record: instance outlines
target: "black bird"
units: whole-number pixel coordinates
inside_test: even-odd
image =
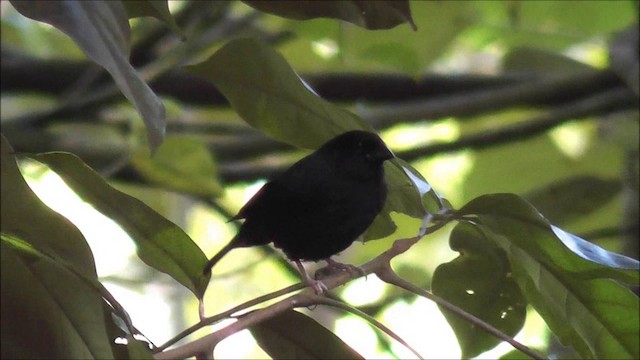
[[[237,235],[208,262],[203,272],[208,273],[215,264],[232,249],[273,243],[278,248],[295,264],[308,285],[312,286],[318,294],[327,289],[321,282],[311,279],[300,262],[325,260],[330,266],[344,269],[352,267],[332,260],[332,256],[347,248],[368,228],[383,207],[387,194],[387,188],[384,178],[383,162],[394,156],[377,134],[357,130],[344,133],[330,140],[314,152],[294,164],[286,171],[265,184],[239,211],[231,220],[245,219]]]

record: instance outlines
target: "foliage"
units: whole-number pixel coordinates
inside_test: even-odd
[[[115,184],[134,183],[184,194],[224,214],[223,193],[229,183],[259,179],[282,170],[291,160],[273,154],[293,148],[313,149],[335,135],[353,129],[401,132],[407,128],[422,141],[407,147],[398,146],[397,157],[385,167],[390,194],[383,212],[363,236],[370,260],[362,265],[363,274],[324,274],[327,287],[332,290],[362,275],[374,274],[395,289],[389,301],[401,296],[422,296],[437,303],[456,335],[464,358],[476,357],[505,340],[528,357],[544,357],[512,338],[524,327],[528,306],[533,307],[556,337],[582,358],[640,358],[639,299],[628,287],[637,287],[640,280],[637,247],[638,182],[637,97],[633,77],[620,64],[637,64],[637,2],[473,2],[348,1],[338,2],[234,2],[183,2],[174,10],[164,1],[10,1],[18,14],[48,24],[67,35],[73,44],[53,32],[42,31],[27,45],[18,21],[2,15],[3,106],[13,99],[8,116],[3,110],[1,140],[2,358],[175,358],[212,356],[214,347],[232,334],[248,329],[265,352],[275,358],[364,358],[351,346],[300,308],[318,306],[344,310],[370,323],[376,330],[415,352],[411,344],[377,319],[375,310],[353,307],[334,294],[318,295],[298,284],[261,296],[209,317],[204,316],[205,292],[217,280],[201,273],[207,259],[198,242],[166,216]],[[158,347],[135,327],[127,312],[105,288],[95,270],[94,255],[82,233],[69,220],[47,207],[28,186],[18,166],[26,161],[36,161],[56,172],[84,201],[119,224],[135,242],[138,257],[150,267],[168,275],[194,295],[200,303],[200,321]],[[461,44],[475,51],[497,46],[504,50],[503,73],[492,76],[417,75]],[[417,254],[423,267],[430,263],[419,247],[450,224],[449,247],[460,255],[451,261],[439,263],[432,275],[420,269],[418,278],[432,278],[418,286],[389,262],[405,252]],[[476,157],[461,193],[451,202],[435,190],[453,180],[427,182],[430,157],[453,151]],[[623,30],[611,52],[611,69],[601,60],[601,69],[567,58],[563,51]],[[453,120],[460,134],[452,141],[429,142],[421,132]],[[195,340],[169,348],[201,328],[231,318],[238,320]],[[564,149],[552,139],[579,132],[592,143]],[[600,245],[572,233],[594,234],[614,227],[625,230]],[[172,121],[196,106],[205,107],[208,121]],[[607,119],[608,136],[593,131],[600,118]],[[93,61],[111,75],[111,82],[85,60]],[[254,129],[223,119],[234,114]],[[27,101],[29,92],[56,99]],[[135,107],[137,115],[126,109],[121,94]],[[53,36],[51,55],[41,51]],[[83,50],[86,60],[73,54],[74,45]],[[612,198],[622,210],[611,212]],[[180,135],[182,125],[189,128],[188,135]]]

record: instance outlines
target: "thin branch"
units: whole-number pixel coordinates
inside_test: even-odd
[[[534,359],[545,359],[547,358],[517,341],[486,322],[460,308],[437,296],[432,293],[420,288],[401,278],[389,267],[385,268],[381,268],[376,274],[382,280],[388,283],[402,288],[408,291],[424,297],[436,303],[442,307],[484,330],[493,336],[507,342],[515,348]]]
[[[293,308],[305,306],[312,306],[318,302],[318,296],[310,289],[307,290],[253,312],[241,317],[235,322],[221,329],[192,342],[174,349],[155,354],[155,359],[164,359],[187,358],[196,354],[212,354],[214,347],[222,340],[238,332],[257,324],[262,321],[282,313]]]
[[[255,298],[221,313],[210,317],[205,318],[188,328],[184,330],[156,349],[158,352],[163,351],[187,336],[200,329],[224,319],[229,318],[234,314],[252,307],[256,305],[304,288],[303,283],[298,283],[268,294]]]
[[[343,302],[331,299],[325,298],[320,299],[320,304],[335,307],[358,316],[368,321],[378,328],[386,334],[400,343],[412,352],[418,359],[424,359],[418,352],[399,336],[394,332],[386,326],[371,316],[358,309]]]

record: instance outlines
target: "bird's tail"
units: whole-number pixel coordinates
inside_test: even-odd
[[[231,250],[239,246],[238,245],[237,237],[235,237],[209,260],[203,270],[203,274],[205,274],[205,275],[210,273],[213,266],[220,260]]]

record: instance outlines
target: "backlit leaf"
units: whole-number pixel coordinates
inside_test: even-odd
[[[65,180],[67,185],[71,187],[78,195],[98,210],[118,223],[129,234],[136,244],[139,257],[147,264],[162,272],[167,273],[194,293],[198,298],[202,297],[207,286],[209,277],[202,274],[207,259],[203,252],[181,228],[157,213],[141,201],[123,193],[113,188],[99,175],[74,155],[67,153],[47,153],[43,154],[32,154],[30,157],[47,165]]]

